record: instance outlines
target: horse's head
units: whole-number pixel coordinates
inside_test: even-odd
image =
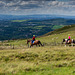
[[[62,45],[64,41],[65,43],[65,39],[63,39],[62,43]]]
[[[27,45],[29,41],[27,39]]]
[[[27,45],[30,41],[31,40],[27,40]]]
[[[65,42],[65,39],[63,39],[63,42]]]

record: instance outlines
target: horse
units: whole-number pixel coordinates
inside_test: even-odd
[[[38,44],[40,48],[40,45],[43,46],[39,40],[35,40],[33,44],[31,40],[27,40],[27,45],[30,41],[30,49],[31,47],[31,46],[36,45],[37,46]]]
[[[69,45],[70,43],[73,47],[73,42],[75,45],[75,40],[73,39],[69,40],[67,39],[63,39],[62,44],[65,42],[65,48],[67,43]],[[68,41],[67,42],[67,40],[68,40]]]

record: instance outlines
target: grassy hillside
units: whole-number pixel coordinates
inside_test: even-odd
[[[71,38],[75,39],[75,25],[71,26],[64,27],[60,29],[54,31],[50,33],[46,34],[46,36],[35,38],[38,39],[43,43],[46,45],[43,47],[37,47],[35,46],[31,48],[28,48],[27,43],[26,45],[26,40],[13,40],[6,42],[1,42],[0,45],[0,74],[3,75],[1,74],[12,75],[75,75],[75,47],[63,47],[65,46],[61,44],[63,38],[68,38],[68,34],[72,35],[71,36]],[[14,50],[13,47],[13,43],[14,45]]]
[[[46,35],[57,34],[64,33],[70,31],[75,31],[75,25],[68,25],[70,26],[65,26],[61,28],[55,30],[44,35]]]

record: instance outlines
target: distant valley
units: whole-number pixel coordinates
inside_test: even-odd
[[[53,16],[49,15],[51,16],[45,15],[37,15],[25,16],[21,15],[23,16],[16,16],[8,15],[10,16],[6,15],[0,15],[0,40],[7,40],[16,39],[20,39],[31,38],[33,34],[34,35],[35,33],[36,36],[40,36],[45,34],[56,29],[61,28],[67,25],[70,25],[75,24],[75,17],[70,17],[68,16],[69,17],[64,16],[66,17],[60,16]]]

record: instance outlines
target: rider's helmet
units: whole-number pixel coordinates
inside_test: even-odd
[[[34,35],[33,35],[34,37],[36,36]]]
[[[70,36],[70,34],[67,35]]]

